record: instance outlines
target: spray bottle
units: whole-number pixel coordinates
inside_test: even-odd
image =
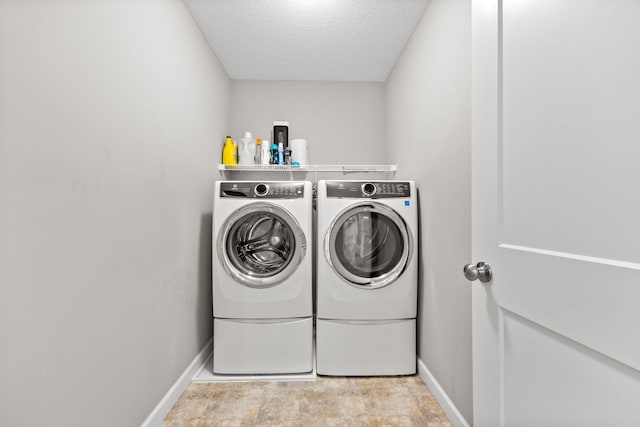
[[[262,143],[261,164],[264,165],[269,165],[271,162],[270,148],[271,148],[269,141],[270,140],[264,140]]]

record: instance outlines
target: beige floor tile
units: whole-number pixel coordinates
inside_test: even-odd
[[[309,416],[326,417],[337,417],[341,416],[339,408],[338,399],[336,395],[328,391],[316,391],[314,390],[301,394],[299,404],[299,412]]]
[[[199,426],[205,427],[216,426],[254,427],[259,426],[282,427],[337,426],[343,427],[412,426],[448,427],[452,425],[430,392],[418,375],[391,377],[318,377],[316,381],[263,382],[194,383],[189,386],[164,420],[162,427]]]
[[[354,395],[350,396],[343,396],[338,399],[338,403],[340,411],[340,413],[343,418],[349,418],[362,416],[367,415],[367,411],[365,402],[364,398],[360,395]]]
[[[242,427],[242,419],[218,419],[214,420],[202,419],[198,419],[200,420],[195,420],[196,422],[193,427]]]

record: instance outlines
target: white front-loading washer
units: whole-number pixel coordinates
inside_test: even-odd
[[[213,208],[212,253],[212,289],[214,324],[213,372],[219,374],[278,374],[311,372],[313,367],[312,260],[312,186],[310,182],[274,181],[217,181],[215,187]]]
[[[347,376],[412,374],[416,372],[416,325],[418,274],[418,215],[416,189],[413,181],[384,180],[380,181],[319,181],[317,185],[317,267],[316,271],[317,289],[316,360],[318,374]]]

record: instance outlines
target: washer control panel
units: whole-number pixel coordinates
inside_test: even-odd
[[[336,198],[367,198],[371,199],[394,198],[406,198],[411,196],[410,186],[409,182],[395,181],[356,181],[349,182],[341,181],[326,181],[327,193],[327,197]]]
[[[225,198],[250,198],[273,199],[294,199],[304,197],[304,182],[222,182],[220,185],[220,197]]]

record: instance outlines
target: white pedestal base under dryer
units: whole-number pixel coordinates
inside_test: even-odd
[[[416,372],[416,326],[418,275],[418,221],[416,189],[413,181],[386,181],[319,181],[317,188],[317,261],[316,275],[317,285],[316,364],[317,373],[323,375],[391,375],[412,374]]]
[[[408,375],[416,372],[416,319],[369,321],[339,320],[328,320],[318,319],[316,325],[317,373],[321,375],[352,376],[367,376]]]
[[[310,182],[272,181],[259,182],[239,181],[220,181],[216,183],[214,199],[212,285],[214,332],[213,372],[220,374],[278,374],[311,372],[313,368],[312,267],[312,187]]]

